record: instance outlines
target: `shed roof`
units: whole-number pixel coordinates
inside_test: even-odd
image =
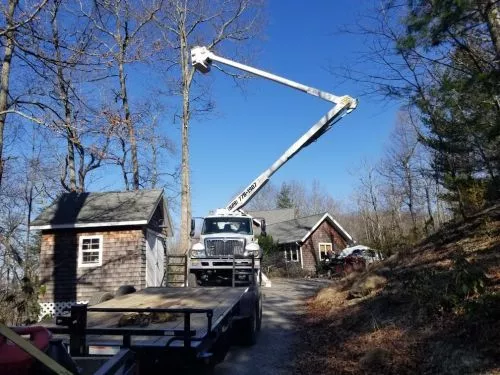
[[[347,231],[328,213],[321,213],[318,214],[272,224],[267,227],[267,232],[272,236],[274,241],[282,243],[304,242],[316,229],[324,220],[328,220],[339,233],[345,238],[348,243],[354,241]]]
[[[55,229],[109,226],[140,225],[148,224],[158,205],[162,204],[164,218],[171,230],[169,217],[163,197],[163,190],[140,190],[136,191],[114,192],[101,192],[67,193],[63,194],[50,206],[43,211],[30,225],[32,229]]]
[[[276,223],[290,220],[295,219],[295,208],[287,208],[283,209],[266,210],[258,211],[246,211],[249,215],[255,218],[263,218],[266,220],[266,224],[269,225]]]

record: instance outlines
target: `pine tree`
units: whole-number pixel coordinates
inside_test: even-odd
[[[499,3],[491,0],[478,1],[436,0],[431,5],[425,0],[417,0],[409,3],[408,15],[405,19],[406,35],[398,40],[398,52],[406,59],[417,51],[434,52],[436,57],[427,66],[428,78],[417,91],[411,102],[420,110],[428,132],[422,135],[422,142],[431,149],[434,156],[434,170],[436,178],[447,191],[443,198],[452,204],[463,217],[480,208],[486,203],[499,197],[500,153],[500,33],[500,25],[498,21]]]
[[[285,183],[283,183],[277,195],[277,205],[276,203],[277,208],[281,209],[288,208],[293,208],[294,206],[293,202],[290,196],[291,194],[291,188]]]

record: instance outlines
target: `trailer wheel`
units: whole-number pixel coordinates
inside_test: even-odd
[[[136,290],[134,286],[132,285],[122,285],[116,290],[115,295],[116,296],[120,296],[130,294],[136,292]]]
[[[196,274],[192,273],[189,273],[188,276],[188,286],[192,288],[197,288],[198,286],[198,284]]]
[[[241,341],[243,345],[247,346],[251,346],[255,344],[257,340],[258,322],[258,317],[257,319],[258,311],[257,309],[253,315],[241,321],[242,325],[241,333],[242,337]]]
[[[106,292],[98,292],[91,296],[91,297],[89,300],[88,305],[91,306],[110,300],[114,297],[112,293]]]
[[[261,330],[262,320],[262,300],[260,300],[258,306],[257,313],[256,311],[257,317],[257,321],[256,330],[259,332]]]

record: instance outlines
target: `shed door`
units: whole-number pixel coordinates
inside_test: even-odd
[[[146,286],[149,287],[161,286],[163,278],[164,272],[164,250],[162,238],[152,231],[148,231],[147,234],[146,259]]]

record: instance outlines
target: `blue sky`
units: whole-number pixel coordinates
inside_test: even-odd
[[[359,99],[358,108],[339,122],[316,142],[300,152],[271,178],[271,182],[279,187],[283,181],[297,180],[309,187],[314,179],[347,209],[353,207],[352,194],[358,183],[357,171],[363,158],[376,163],[382,155],[396,118],[397,104],[384,102],[380,98],[361,96],[366,88],[331,73],[328,68],[356,64],[356,70],[371,68],[360,64],[359,55],[367,51],[362,36],[338,32],[342,26],[353,26],[362,14],[369,14],[371,1],[269,1],[267,10],[267,22],[261,40],[255,43],[258,51],[253,57],[251,65],[313,87],[339,95],[349,95]],[[204,216],[211,210],[226,206],[231,199],[266,169],[294,142],[332,107],[331,103],[261,78],[247,80],[243,90],[235,85],[234,80],[213,68],[208,77],[200,75],[197,80],[210,80],[213,98],[216,104],[215,112],[207,119],[191,121],[190,136],[192,216]],[[129,66],[129,81],[134,88],[130,91],[132,99],[141,100],[154,93],[159,77],[146,69],[143,73]],[[94,175],[102,190],[123,189],[121,179],[103,168]],[[180,124],[172,124],[171,101],[160,126],[170,138],[180,145]],[[172,216],[177,223],[178,212],[173,211]],[[168,168],[173,168],[175,161],[168,161]],[[176,157],[180,160],[180,146]]]
[[[395,120],[397,106],[382,102],[372,97],[360,97],[364,89],[355,82],[348,82],[328,72],[327,67],[355,63],[359,55],[365,48],[361,36],[336,32],[340,26],[354,24],[359,14],[367,12],[369,2],[335,1],[271,1],[268,10],[268,24],[259,54],[254,58],[252,65],[296,81],[339,95],[347,94],[360,99],[358,109],[343,119],[318,141],[302,151],[272,177],[271,182],[279,186],[283,181],[298,180],[308,185],[315,179],[337,200],[349,208],[352,192],[358,181],[355,173],[363,158],[376,162],[382,154]],[[227,77],[217,70],[212,70],[214,82],[212,86],[218,115],[211,119],[193,123],[191,129],[192,204],[194,216],[204,216],[210,210],[225,206],[231,198],[274,162],[289,146],[332,107],[328,102],[260,78],[253,79],[246,83],[244,93]]]

